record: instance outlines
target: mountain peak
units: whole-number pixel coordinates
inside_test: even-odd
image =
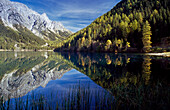
[[[45,19],[49,20],[49,19],[46,13],[43,13],[41,16]]]
[[[46,13],[44,13],[41,15],[38,13],[30,9],[25,5],[21,3],[16,2],[12,2],[8,0],[1,0],[0,7],[0,17],[5,25],[10,27],[14,29],[15,29],[14,25],[20,25],[24,27],[25,27],[31,31],[36,35],[42,38],[44,38],[44,34],[43,36],[42,32],[52,32],[58,35],[59,31],[66,32],[70,33],[71,32],[64,28],[64,27],[61,23],[55,22],[57,23],[53,23],[56,21],[51,21],[48,17]]]
[[[43,13],[42,15],[43,17],[47,17],[48,18],[46,13]]]

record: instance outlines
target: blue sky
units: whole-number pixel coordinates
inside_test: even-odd
[[[22,3],[23,3],[28,6],[28,7],[41,14],[44,13],[48,14],[47,15],[51,20],[58,21],[62,22],[62,23],[65,27],[73,32],[75,32],[87,26],[98,17],[102,15],[114,7],[120,0],[10,0]]]

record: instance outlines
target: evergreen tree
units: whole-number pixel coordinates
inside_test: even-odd
[[[151,31],[151,27],[148,21],[146,21],[143,27],[143,33],[142,31],[143,35],[142,39],[143,45],[143,51],[146,52],[150,52],[151,50],[152,45],[151,47],[151,45],[152,41],[151,43],[151,38],[152,32]]]
[[[132,22],[132,28],[131,26],[132,30],[133,31],[134,31],[138,29],[138,23],[136,19]]]

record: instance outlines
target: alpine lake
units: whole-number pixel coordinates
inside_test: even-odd
[[[123,53],[119,54],[111,53],[76,53],[36,52],[0,52],[0,109],[15,110],[54,110],[54,109],[59,110],[104,110],[123,110],[121,109],[130,110],[136,109],[143,110],[168,110],[170,106],[170,58],[162,57],[149,56],[141,54],[127,54]]]

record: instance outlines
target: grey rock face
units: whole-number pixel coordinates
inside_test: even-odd
[[[15,29],[14,25],[20,25],[24,27],[25,27],[31,31],[36,35],[42,38],[44,38],[44,36],[40,33],[43,31],[50,32],[50,31],[54,33],[59,34],[59,31],[63,32],[67,32],[70,33],[72,32],[64,28],[64,26],[59,22],[49,20],[49,19],[45,13],[41,15],[38,13],[30,9],[25,5],[17,2],[12,2],[8,0],[0,0],[0,17],[5,25],[10,27],[14,29]]]
[[[28,92],[33,90],[39,87],[40,86],[45,87],[48,83],[49,81],[58,79],[62,77],[64,73],[70,70],[71,69],[65,70],[63,70],[63,69],[59,71],[57,67],[50,71],[40,70],[42,71],[37,71],[38,68],[39,70],[39,65],[36,66],[36,67],[29,71],[25,74],[21,76],[16,76],[14,75],[16,71],[13,72],[9,74],[6,74],[3,78],[0,83],[0,98],[2,95],[4,99],[7,100],[9,98],[16,98],[21,97],[27,94]]]

